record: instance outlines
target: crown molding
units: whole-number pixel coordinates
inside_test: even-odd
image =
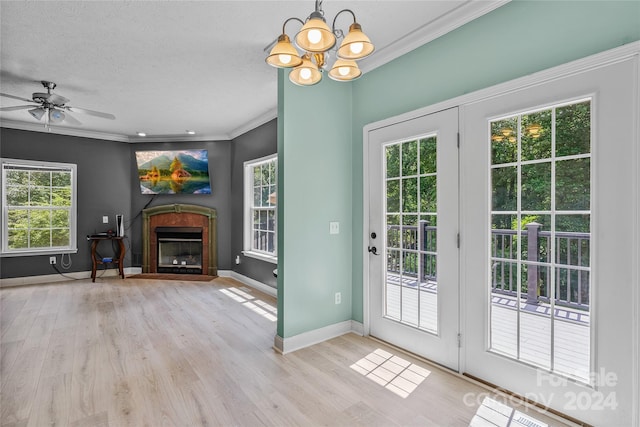
[[[0,127],[5,128],[21,130],[44,133],[49,133],[79,137],[129,143],[158,142],[186,142],[195,141],[199,142],[208,141],[226,141],[232,139],[226,134],[217,135],[213,134],[209,135],[204,134],[191,136],[183,134],[149,135],[145,137],[133,136],[65,127],[57,126],[53,125],[46,128],[41,124],[30,123],[20,121],[4,119],[0,121]]]
[[[276,107],[269,110],[265,113],[253,119],[241,126],[233,130],[229,135],[229,139],[234,139],[272,120],[277,117],[277,107]]]
[[[0,122],[0,127],[21,130],[44,133],[49,133],[87,138],[94,139],[107,140],[119,142],[130,142],[129,138],[125,135],[102,132],[51,125],[46,129],[44,125],[19,121],[2,119]]]
[[[367,72],[379,67],[454,30],[502,6],[510,2],[512,0],[469,0],[464,4],[418,28],[405,36],[382,48],[375,51],[373,55],[363,60],[361,68],[363,72]]]
[[[222,141],[228,141],[232,138],[225,134],[197,134],[192,136],[183,134],[165,134],[161,135],[148,135],[143,137],[137,136],[128,136],[128,142],[132,144],[150,142],[199,142]]]

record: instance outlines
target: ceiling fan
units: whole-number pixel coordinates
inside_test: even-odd
[[[68,113],[82,113],[106,119],[114,120],[115,116],[111,114],[75,107],[67,106],[69,99],[51,92],[56,87],[56,83],[47,81],[40,81],[47,91],[46,93],[36,92],[32,94],[32,99],[29,99],[0,92],[0,96],[19,100],[32,103],[32,105],[24,105],[0,108],[0,111],[12,111],[26,109],[31,116],[38,120],[45,118],[45,127],[51,123],[56,124],[64,121],[74,125],[81,125],[82,123]]]

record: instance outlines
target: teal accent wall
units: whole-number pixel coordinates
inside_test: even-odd
[[[640,1],[551,1],[515,0],[393,61],[366,74],[354,83],[353,96],[353,247],[353,320],[363,322],[363,254],[362,249],[363,207],[363,127],[370,123],[391,117],[559,65],[629,43],[640,39]]]
[[[278,150],[280,171],[279,192],[285,199],[279,199],[279,251],[280,269],[283,273],[278,279],[279,318],[278,335],[285,338],[351,319],[352,313],[352,264],[352,218],[351,185],[353,160],[351,146],[352,124],[351,83],[337,83],[325,77],[319,84],[311,87],[298,87],[289,82],[286,70],[279,81],[279,90],[283,90],[284,103],[280,103],[281,124]],[[332,220],[339,222],[340,232],[336,235],[329,235],[329,224]],[[338,305],[334,303],[335,292],[342,294],[342,303]]]
[[[279,306],[279,314],[284,317],[284,327],[277,330],[280,336],[287,337],[347,319],[363,322],[363,208],[363,186],[362,131],[366,124],[404,113],[629,43],[640,39],[640,1],[553,1],[515,0],[387,64],[367,73],[354,83],[340,84],[327,79],[317,86],[310,88],[298,88],[285,81],[280,118],[285,117],[278,154],[285,157],[284,193],[286,198],[283,244],[280,260],[284,257],[286,282],[279,281],[279,287],[284,286],[284,306]],[[340,220],[341,235],[333,241],[328,234],[328,221]],[[342,306],[333,305],[333,293],[344,288]],[[374,44],[376,34],[369,34]],[[310,110],[318,113],[320,117],[311,115]]]

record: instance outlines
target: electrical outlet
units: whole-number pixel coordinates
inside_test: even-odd
[[[341,294],[340,292],[336,292],[335,295],[335,304],[341,304]]]
[[[56,258],[55,256],[51,256],[49,259],[50,263],[50,265],[55,265],[56,263]]]
[[[104,224],[108,224],[109,222],[109,218],[108,216],[104,216],[103,215],[102,220]]]

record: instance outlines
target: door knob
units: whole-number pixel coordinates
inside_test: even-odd
[[[372,253],[374,255],[380,255],[377,253],[377,249],[374,245],[373,247],[368,247],[368,252]]]

